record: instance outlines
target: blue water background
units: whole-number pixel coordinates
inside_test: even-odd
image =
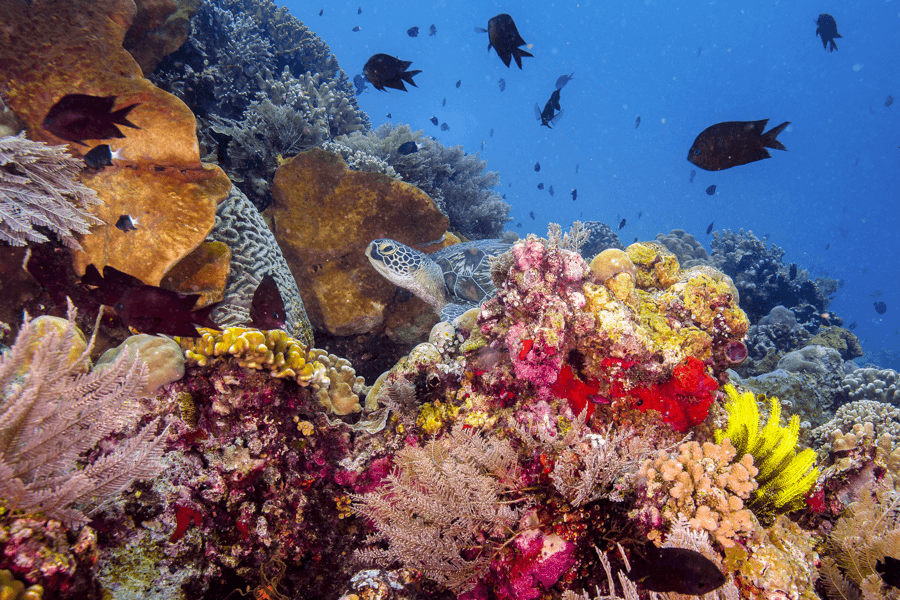
[[[830,305],[860,337],[868,359],[886,367],[900,368],[900,115],[900,2],[835,3],[831,2],[526,2],[354,3],[325,1],[320,4],[289,2],[286,7],[328,43],[351,80],[372,54],[382,52],[413,62],[418,87],[406,92],[369,90],[357,99],[376,127],[385,122],[406,125],[486,159],[488,169],[501,173],[498,190],[512,206],[510,230],[545,235],[548,221],[568,227],[575,219],[604,221],[615,228],[624,217],[628,224],[618,233],[626,245],[678,227],[694,234],[710,250],[706,229],[748,229],[785,249],[784,261],[845,282]],[[689,183],[688,150],[697,134],[714,122],[770,118],[769,127],[792,121],[779,138],[790,151],[771,150],[773,158],[719,172],[698,171],[694,183]],[[534,58],[523,58],[523,70],[505,67],[494,51],[487,52],[488,34],[474,32],[501,11],[511,13]],[[559,76],[574,72],[574,78],[562,91],[563,119],[551,130],[540,126],[534,117],[534,103],[544,106]],[[843,36],[836,52],[826,52],[815,33],[818,14],[832,13]],[[428,120],[434,116],[451,127],[442,132]],[[888,311],[878,316],[872,303],[885,301]],[[413,25],[421,30],[415,39],[405,33]],[[899,99],[892,107],[884,104],[891,93]],[[704,192],[712,183],[718,187],[714,197]],[[430,24],[437,25],[437,36],[427,35]]]

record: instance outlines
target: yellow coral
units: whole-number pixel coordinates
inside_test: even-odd
[[[33,585],[26,588],[23,583],[14,578],[11,571],[5,569],[0,571],[0,599],[5,600],[40,600],[43,596],[43,587],[39,585]]]
[[[799,435],[799,416],[793,415],[785,428],[780,425],[781,405],[776,397],[769,398],[770,414],[765,426],[761,427],[761,419],[756,398],[751,392],[738,393],[734,386],[728,385],[724,388],[728,398],[727,409],[729,416],[727,429],[714,432],[717,443],[730,439],[739,455],[750,454],[753,458],[753,463],[759,471],[755,478],[759,485],[750,502],[750,506],[760,517],[771,518],[778,514],[795,510],[803,506],[805,496],[817,480],[820,471],[815,466],[815,452],[808,448],[798,453],[796,449]]]
[[[304,386],[321,381],[325,376],[325,366],[310,357],[307,347],[281,330],[260,331],[255,329],[239,327],[229,327],[219,331],[206,328],[198,328],[201,338],[175,338],[182,348],[189,363],[204,366],[222,356],[234,356],[240,366],[261,370],[267,370],[275,377],[294,378],[299,384]]]

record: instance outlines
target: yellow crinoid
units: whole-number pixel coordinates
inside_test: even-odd
[[[715,431],[716,444],[728,437],[737,451],[736,458],[750,453],[758,470],[756,477],[759,487],[752,495],[749,506],[761,519],[770,519],[779,514],[803,508],[806,494],[817,481],[819,470],[815,466],[815,452],[809,448],[797,452],[800,422],[797,415],[791,416],[786,428],[780,425],[781,407],[780,401],[775,397],[768,398],[770,409],[767,423],[762,424],[756,396],[749,392],[740,393],[731,385],[726,385],[724,389],[728,397],[726,406],[729,416],[727,429]]]

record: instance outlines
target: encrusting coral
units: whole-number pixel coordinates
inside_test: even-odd
[[[769,415],[766,423],[763,427],[756,398],[750,391],[739,394],[733,385],[726,385],[724,389],[728,397],[726,406],[729,416],[727,429],[715,431],[716,443],[722,443],[726,439],[730,440],[739,455],[750,454],[758,471],[755,477],[759,485],[749,505],[760,518],[770,519],[779,513],[792,511],[804,506],[806,495],[818,479],[819,471],[815,466],[816,454],[810,447],[797,453],[799,434],[799,416],[793,415],[785,428],[780,423],[781,405],[776,397],[769,398]]]

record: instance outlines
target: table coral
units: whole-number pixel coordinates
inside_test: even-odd
[[[638,474],[645,480],[645,502],[634,514],[649,526],[651,539],[656,537],[682,514],[688,518],[692,527],[706,530],[723,548],[729,548],[756,528],[752,513],[743,505],[757,486],[755,479],[757,472],[751,456],[746,454],[735,463],[735,449],[727,438],[721,444],[690,442],[682,443],[675,454],[660,452],[656,458],[646,460]]]

